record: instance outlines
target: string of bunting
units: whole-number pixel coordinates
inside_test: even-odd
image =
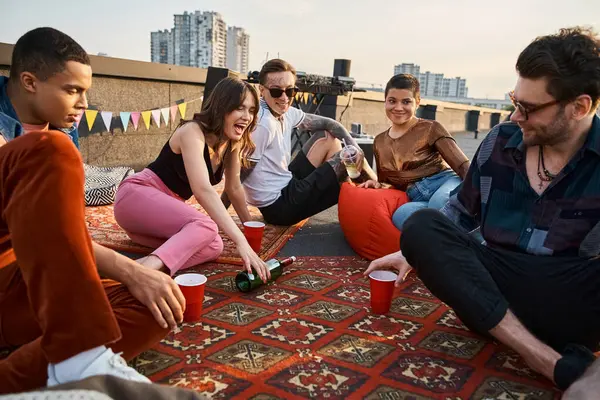
[[[194,102],[203,100],[203,96],[182,103],[160,108],[138,112],[119,112],[118,114],[123,128],[123,132],[127,132],[129,125],[129,121],[133,124],[134,130],[138,130],[140,118],[147,129],[149,129],[153,120],[155,127],[160,127],[163,120],[165,125],[169,125],[169,115],[172,124],[176,121],[178,112],[184,119],[187,109],[187,105]],[[88,109],[80,115],[80,121],[84,116],[90,133],[99,114],[107,131],[112,133],[111,128],[114,113],[109,111],[93,110]]]
[[[295,97],[296,101],[300,102],[304,102],[306,104],[308,103],[309,97],[311,94],[307,92],[298,92]]]
[[[123,132],[127,132],[131,120],[134,130],[138,130],[140,119],[146,128],[149,129],[153,120],[155,127],[161,127],[161,121],[168,125],[170,116],[171,123],[176,122],[178,112],[184,119],[187,109],[187,105],[203,99],[203,95],[201,97],[166,107],[159,108],[138,112],[119,112],[118,114],[123,128]],[[98,116],[101,118],[107,132],[112,132],[112,122],[114,113],[109,111],[93,110],[89,109],[80,115],[77,122],[79,126],[81,120],[85,117],[88,129],[90,133]],[[296,100],[300,102],[308,103],[310,93],[297,93]]]

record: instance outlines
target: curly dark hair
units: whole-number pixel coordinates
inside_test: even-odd
[[[13,49],[10,73],[11,79],[15,80],[19,79],[20,74],[24,72],[29,72],[35,75],[39,79],[43,81],[64,70],[65,64],[69,61],[73,61],[90,66],[90,60],[88,55],[82,47],[74,40],[69,36],[55,29],[47,27],[43,27],[29,31],[19,38]]]
[[[562,29],[556,34],[538,37],[521,52],[516,63],[516,69],[521,77],[532,79],[546,78],[548,81],[547,90],[556,100],[567,101],[572,100],[581,95],[586,94],[591,97],[593,104],[592,109],[595,109],[600,101],[600,38],[591,28],[575,27]]]
[[[384,95],[387,99],[388,92],[392,89],[406,89],[411,91],[414,97],[418,102],[420,99],[420,84],[418,80],[414,75],[408,74],[397,74],[390,79],[386,85]]]

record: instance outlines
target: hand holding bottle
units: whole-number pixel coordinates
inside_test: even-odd
[[[244,271],[240,272],[236,277],[236,285],[239,290],[243,292],[248,292],[260,286],[265,283],[276,279],[283,274],[283,268],[293,263],[297,258],[293,256],[288,258],[287,258],[280,261],[276,259],[267,260],[266,265],[270,273],[268,279],[263,279],[254,275],[253,271],[248,272]]]
[[[270,271],[265,263],[256,253],[250,246],[247,241],[245,241],[237,246],[238,251],[243,261],[243,264],[248,273],[254,273],[253,270],[254,269],[261,279],[266,282],[270,277]]]

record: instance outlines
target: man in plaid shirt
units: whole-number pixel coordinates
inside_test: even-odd
[[[599,349],[600,337],[600,119],[596,114],[600,100],[600,38],[589,29],[562,29],[558,34],[536,38],[520,55],[516,67],[519,77],[511,97],[516,109],[510,121],[494,127],[479,147],[463,184],[453,195],[442,211],[424,210],[414,214],[404,225],[400,251],[374,261],[365,273],[382,268],[396,268],[399,273],[398,284],[412,267],[431,292],[454,309],[459,318],[472,330],[493,337],[518,352],[531,367],[564,389],[580,376],[594,359],[593,352]],[[477,228],[482,232],[483,243],[468,233]]]

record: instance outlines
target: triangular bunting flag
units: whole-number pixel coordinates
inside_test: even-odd
[[[182,103],[178,105],[182,120],[183,119],[185,119],[186,110],[187,106],[187,103]]]
[[[85,113],[86,118],[88,127],[88,131],[91,131],[93,125],[97,116],[98,112],[97,110],[86,110]]]
[[[161,123],[160,122],[160,110],[158,109],[151,111],[152,117],[157,127],[160,127]]]
[[[106,131],[110,132],[111,130],[112,112],[108,112],[102,111],[101,114],[102,119],[104,123],[106,130]]]
[[[310,93],[306,92],[303,95],[305,105],[306,104],[308,104],[309,94]]]
[[[120,113],[120,117],[122,124],[123,128],[123,132],[126,132],[128,127],[129,122],[131,115],[131,113],[129,112],[122,112]]]
[[[133,123],[135,130],[139,129],[138,128],[139,121],[140,117],[140,112],[132,112],[131,115],[131,119]]]
[[[174,105],[170,107],[171,116],[171,120],[173,124],[174,123],[176,119],[177,115],[177,111],[178,109],[177,105]]]
[[[142,118],[147,129],[150,129],[150,125],[151,111],[145,111],[140,114],[142,114]]]
[[[169,109],[167,106],[166,108],[162,108],[160,111],[162,115],[165,125],[168,125],[169,123]]]

